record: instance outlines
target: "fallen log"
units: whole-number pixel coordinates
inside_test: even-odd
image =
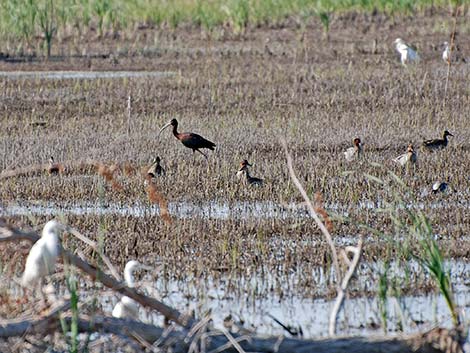
[[[99,332],[105,334],[115,334],[120,336],[137,337],[153,344],[158,341],[155,345],[163,352],[170,351],[176,353],[183,353],[188,351],[190,346],[196,344],[207,352],[236,352],[235,343],[245,352],[254,351],[262,353],[302,353],[306,352],[329,353],[357,353],[362,352],[377,353],[382,352],[395,353],[436,353],[440,352],[451,353],[463,353],[461,346],[461,336],[459,331],[437,328],[423,334],[419,334],[390,337],[348,337],[314,340],[305,340],[281,337],[274,337],[266,338],[254,336],[243,336],[225,333],[217,330],[210,330],[198,335],[190,335],[188,330],[167,330],[137,321],[95,315],[91,317],[81,316],[78,321],[79,331],[88,333]],[[61,311],[68,308],[67,304],[62,304],[45,317],[34,320],[14,321],[0,321],[0,338],[19,337],[29,334],[35,334],[43,336],[54,331],[61,332],[59,317]],[[70,324],[72,319],[70,315],[62,315],[62,319]]]

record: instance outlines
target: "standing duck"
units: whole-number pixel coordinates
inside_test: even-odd
[[[248,184],[251,185],[261,186],[263,184],[263,180],[262,179],[250,176],[248,168],[248,166],[252,166],[245,158],[240,164],[240,168],[237,173],[237,177],[239,178],[243,176],[244,175],[246,179],[245,179]]]
[[[163,176],[165,175],[165,171],[163,167],[161,167],[160,162],[160,157],[158,156],[153,159],[152,164],[149,169],[148,168],[147,175],[151,178],[155,178],[158,176]]]
[[[432,150],[437,150],[445,148],[447,146],[448,142],[447,136],[453,136],[449,131],[445,130],[443,134],[443,138],[441,139],[436,139],[426,140],[424,141],[422,146],[427,150],[434,151]]]
[[[406,166],[408,164],[416,164],[417,160],[417,156],[412,144],[409,144],[407,148],[407,152],[393,159],[394,162],[402,166]]]
[[[353,140],[353,144],[354,146],[347,149],[344,153],[346,160],[349,162],[353,161],[355,159],[359,158],[362,152],[362,149],[361,142],[360,138],[356,138]]]
[[[47,169],[48,173],[52,175],[56,175],[60,173],[61,168],[60,164],[56,163],[55,162],[53,157],[51,156],[49,160],[49,165]]]
[[[442,193],[446,192],[449,188],[448,184],[446,182],[442,182],[438,181],[434,183],[432,187],[432,191],[435,195],[436,194],[440,192]]]

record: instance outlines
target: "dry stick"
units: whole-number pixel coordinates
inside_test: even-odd
[[[448,66],[447,71],[445,88],[444,103],[443,101],[444,105],[445,106],[447,98],[448,85],[450,74],[452,57],[452,53],[454,48],[456,29],[457,21],[457,15],[458,9],[457,4],[454,13],[454,19],[453,30],[451,36],[451,40],[449,54],[447,62]]]
[[[281,142],[285,150],[289,172],[292,180],[304,199],[311,216],[312,216],[329,244],[332,255],[334,267],[338,278],[341,278],[341,274],[339,266],[337,252],[330,233],[324,224],[319,217],[312,204],[307,194],[302,185],[298,179],[293,169],[292,163],[292,159],[288,151],[287,146],[285,139],[281,139]],[[339,284],[338,287],[339,290]]]
[[[64,259],[77,267],[89,275],[92,279],[100,282],[109,288],[133,299],[142,305],[156,310],[169,319],[186,328],[189,328],[197,322],[187,315],[184,315],[178,311],[153,298],[148,297],[139,293],[134,289],[127,286],[115,280],[110,276],[92,266],[78,257],[65,250],[60,247],[60,252]],[[36,232],[24,232],[14,227],[8,225],[2,220],[0,220],[0,242],[5,241],[9,241],[28,240],[34,243],[40,238]]]
[[[340,290],[338,291],[336,299],[333,307],[330,314],[329,327],[329,334],[334,336],[336,329],[336,319],[339,312],[343,304],[344,300],[345,294],[347,290],[349,282],[353,275],[356,269],[360,259],[362,252],[363,241],[363,237],[364,236],[360,235],[357,247],[350,246],[346,247],[346,252],[350,252],[353,253],[353,258],[348,265],[348,270],[341,282]]]
[[[73,228],[67,226],[66,229],[67,231],[76,237],[80,240],[92,247],[100,256],[103,261],[107,266],[111,273],[116,279],[116,280],[121,281],[121,278],[118,272],[107,256],[103,253],[99,251],[97,243],[88,238]]]
[[[336,249],[329,232],[325,225],[321,221],[301,183],[296,176],[292,166],[292,160],[287,148],[286,140],[282,139],[281,142],[285,150],[290,176],[299,191],[302,195],[312,216],[320,228],[330,246],[332,253],[334,263],[337,270],[338,282],[342,281],[341,284],[337,286],[337,298],[330,314],[329,325],[329,335],[335,335],[336,329],[336,319],[344,301],[345,294],[350,280],[356,269],[360,259],[362,251],[363,239],[362,235],[360,236],[357,247],[346,247],[346,251],[354,254],[352,261],[347,260],[348,270],[343,278],[339,271],[339,267]]]
[[[128,116],[127,125],[127,134],[129,138],[131,130],[130,124],[131,126],[131,97],[129,94],[128,98],[127,111]]]

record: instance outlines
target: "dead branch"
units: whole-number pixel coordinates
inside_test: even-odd
[[[359,238],[358,245],[355,247],[350,246],[346,248],[346,252],[353,252],[353,258],[351,262],[346,254],[346,263],[348,270],[345,275],[340,271],[339,267],[337,251],[328,228],[321,220],[318,215],[317,209],[313,205],[302,185],[296,176],[292,164],[292,159],[288,151],[286,142],[283,138],[281,142],[285,150],[289,172],[292,180],[304,199],[310,214],[317,224],[325,237],[330,247],[337,278],[337,297],[329,318],[329,335],[334,337],[336,330],[336,322],[338,314],[344,302],[344,299],[350,280],[358,266],[362,251],[363,239],[361,234]]]
[[[178,311],[153,298],[148,297],[139,293],[135,289],[127,287],[124,283],[119,282],[115,280],[110,276],[92,266],[78,257],[61,248],[61,254],[66,261],[82,270],[90,276],[93,280],[101,282],[102,284],[111,289],[135,300],[142,305],[158,311],[167,318],[175,322],[184,327],[188,328],[196,324],[195,320],[187,315],[184,315]],[[14,227],[7,225],[4,220],[0,220],[0,242],[5,241],[11,241],[28,240],[34,243],[40,238],[35,232],[24,232]]]
[[[457,331],[439,328],[422,334],[407,335],[386,338],[380,337],[365,338],[359,337],[348,337],[336,339],[306,340],[284,338],[280,342],[278,337],[262,338],[254,336],[250,337],[232,334],[227,338],[227,332],[211,331],[204,339],[205,351],[221,352],[220,348],[223,347],[225,352],[239,353],[241,351],[250,352],[270,353],[275,352],[284,353],[296,352],[301,353],[313,352],[326,353],[341,353],[362,352],[377,353],[381,352],[396,353],[436,353],[440,352],[453,353],[463,353],[461,346],[461,337]],[[98,332],[130,337],[137,337],[153,344],[157,351],[180,353],[186,353],[192,343],[187,337],[188,330],[167,330],[137,321],[94,315],[93,317],[81,316],[78,321],[78,328],[80,332]],[[63,313],[67,306],[63,304],[45,317],[34,320],[25,320],[20,322],[8,321],[0,321],[0,338],[18,337],[27,334],[37,334],[43,336],[54,331],[61,332],[59,315],[70,325],[72,319],[70,314]]]

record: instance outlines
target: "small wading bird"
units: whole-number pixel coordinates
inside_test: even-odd
[[[52,219],[51,221],[47,222],[43,229],[41,238],[32,246],[27,258],[24,272],[22,276],[21,283],[23,287],[32,287],[42,281],[43,277],[54,272],[56,262],[59,252],[59,233],[65,229],[63,225]]]
[[[443,182],[438,181],[433,184],[432,189],[433,193],[446,192],[449,188],[448,189],[448,184],[444,182]]]
[[[174,127],[173,128],[173,134],[177,139],[181,141],[184,146],[193,150],[193,154],[196,151],[200,152],[203,156],[207,158],[207,157],[204,153],[199,150],[205,148],[212,150],[214,150],[215,144],[199,135],[194,133],[184,132],[186,133],[180,133],[177,131],[178,123],[176,119],[172,119],[172,120],[161,128],[159,134],[160,135],[163,130],[170,126]]]
[[[402,66],[403,65],[405,66],[409,63],[415,63],[419,62],[420,59],[418,53],[417,53],[415,48],[413,48],[402,40],[401,38],[397,38],[394,42],[397,51],[400,53]]]
[[[245,158],[240,164],[240,168],[237,173],[237,177],[240,178],[244,176],[245,178],[246,183],[250,184],[248,185],[253,185],[260,186],[264,183],[262,179],[250,176],[248,168],[248,166],[252,166]]]
[[[118,318],[129,318],[133,319],[138,320],[139,316],[139,304],[134,300],[124,295],[119,302],[115,306],[112,312],[112,316]],[[149,270],[152,268],[140,264],[138,261],[132,260],[126,263],[124,271],[124,278],[127,286],[131,288],[135,287],[134,275],[134,271],[140,269],[144,269]]]
[[[442,55],[442,59],[447,63],[449,63],[451,60],[451,53],[449,44],[446,40],[444,43],[445,48]]]
[[[48,169],[47,168],[49,174],[54,175],[59,174],[60,170],[60,166],[59,164],[54,162],[54,158],[51,156],[49,160],[49,164]]]
[[[404,166],[412,164],[416,164],[417,160],[417,156],[415,152],[412,144],[409,144],[407,148],[407,152],[393,159],[394,162],[401,165],[402,166]]]
[[[432,151],[442,149],[446,147],[448,143],[448,142],[447,136],[453,136],[449,131],[445,130],[443,134],[443,138],[441,139],[437,139],[425,140],[422,145],[424,149]]]
[[[152,164],[149,169],[148,168],[147,175],[151,178],[155,178],[158,176],[164,176],[165,174],[165,170],[161,167],[160,162],[160,157],[157,156],[157,157],[153,159]]]
[[[353,144],[354,146],[347,149],[344,153],[346,160],[349,162],[353,161],[355,159],[359,158],[362,152],[361,140],[358,138],[356,138],[353,140]]]

